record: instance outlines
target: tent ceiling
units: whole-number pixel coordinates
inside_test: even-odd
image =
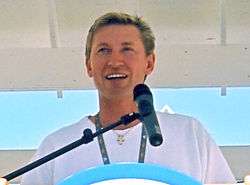
[[[128,0],[124,1],[114,0],[95,0],[91,1],[81,0],[21,0],[6,0],[0,2],[0,61],[0,90],[37,90],[60,89],[86,89],[93,88],[93,84],[86,75],[83,68],[85,39],[88,29],[95,18],[109,11],[123,11],[142,16],[151,24],[157,39],[157,68],[152,77],[147,80],[152,87],[207,87],[230,86],[250,86],[250,0],[212,0],[208,1],[200,0]]]

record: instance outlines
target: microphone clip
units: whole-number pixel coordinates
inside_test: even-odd
[[[138,113],[133,112],[128,114],[127,114],[121,117],[120,120],[122,123],[122,124],[127,125],[133,121],[137,119],[141,120],[142,116]]]

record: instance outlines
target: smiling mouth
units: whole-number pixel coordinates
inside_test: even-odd
[[[110,74],[105,77],[107,80],[118,80],[127,78],[127,75],[125,74]]]

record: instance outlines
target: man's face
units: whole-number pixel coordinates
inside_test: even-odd
[[[111,97],[131,96],[133,92],[133,88],[138,84],[144,82],[145,75],[149,75],[152,71],[154,67],[155,58],[154,54],[146,56],[145,50],[138,30],[135,26],[131,25],[110,25],[101,28],[96,32],[93,39],[91,52],[89,60],[86,63],[88,75],[93,78],[100,95],[103,96],[113,98]]]

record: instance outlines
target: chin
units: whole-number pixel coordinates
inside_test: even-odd
[[[104,93],[102,94],[109,99],[116,99],[127,98],[131,96],[132,98],[133,96],[133,88],[132,90],[130,89],[119,88],[115,88],[111,90],[107,92],[107,91]]]

